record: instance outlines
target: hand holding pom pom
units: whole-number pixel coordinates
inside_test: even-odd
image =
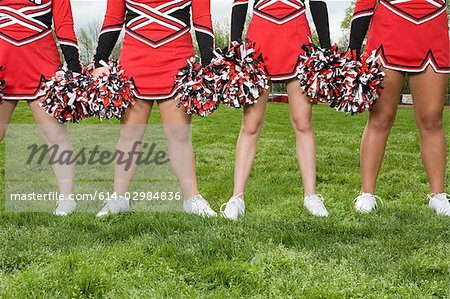
[[[216,92],[216,76],[213,70],[212,64],[205,67],[202,67],[199,61],[196,57],[188,59],[187,64],[182,68],[176,76],[176,81],[175,83],[178,89],[179,99],[178,107],[182,107],[185,112],[189,115],[208,116],[214,112],[218,108],[219,104],[218,94]]]
[[[380,70],[376,58],[375,53],[370,54],[366,53],[362,55],[360,60],[355,59],[353,52],[349,51],[342,58],[343,61],[341,69],[344,78],[342,84],[344,91],[342,97],[338,98],[329,105],[339,111],[354,114],[361,113],[367,110],[371,110],[374,104],[381,94],[382,87],[382,83],[386,74]]]
[[[90,69],[85,70],[92,78],[91,92],[89,102],[91,115],[98,117],[100,119],[109,119],[114,118],[121,119],[128,108],[135,104],[135,100],[131,93],[134,87],[133,83],[124,76],[124,71],[117,62],[110,60],[108,64],[104,63],[104,67],[99,68],[94,70]]]
[[[92,72],[92,76],[95,78],[97,78],[103,75],[109,75],[109,68],[104,66],[103,67],[99,67],[94,69]]]
[[[86,76],[82,75],[75,78],[71,72],[64,68],[60,68],[51,79],[45,82],[41,88],[39,95],[42,96],[39,103],[46,113],[55,118],[61,123],[66,123],[71,122],[76,123],[83,119],[89,117],[89,108],[87,94],[88,84],[86,80]]]
[[[308,45],[304,45],[305,54],[300,56],[300,64],[298,68],[300,85],[312,103],[327,103],[335,100],[342,95],[342,86],[339,82],[339,72],[341,64],[342,64],[341,55],[336,44],[329,49],[327,48],[323,49],[318,47],[313,44]]]
[[[216,54],[219,58],[213,63],[219,71],[219,77],[217,83],[218,91],[222,96],[222,101],[225,105],[236,108],[240,108],[246,105],[252,105],[256,103],[263,92],[269,88],[269,79],[266,71],[264,67],[262,56],[258,53],[248,41],[242,43],[232,42],[228,50],[222,57],[220,52]]]
[[[233,42],[224,56],[221,50],[214,52],[215,56],[208,66],[202,68],[198,60],[194,57],[188,60],[187,65],[181,69],[177,76],[176,83],[179,90],[180,100],[179,106],[183,108],[186,113],[190,115],[208,116],[218,108],[221,101],[226,105],[231,107],[238,108],[256,103],[263,91],[269,88],[268,84],[269,80],[262,62],[262,57],[252,47],[248,42],[244,43]]]

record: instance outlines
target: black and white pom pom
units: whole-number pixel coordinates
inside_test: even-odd
[[[269,79],[263,63],[262,55],[255,50],[253,45],[246,41],[242,43],[236,42],[232,42],[227,52],[221,57],[220,51],[215,55],[218,57],[213,64],[216,69],[220,70],[218,85],[218,91],[222,96],[222,102],[226,105],[235,108],[240,108],[247,105],[252,105],[256,103],[263,92],[269,88]]]
[[[337,110],[352,114],[356,114],[364,112],[366,110],[370,111],[382,92],[382,85],[385,75],[385,73],[381,71],[376,60],[375,52],[371,54],[365,53],[362,56],[360,60],[354,58],[355,54],[356,53],[348,51],[343,57],[343,65],[341,69],[344,77],[342,84],[344,91],[341,97],[335,101],[332,102],[330,106]]]
[[[0,105],[3,101],[4,92],[6,88],[6,84],[5,80],[1,79],[2,78],[0,75]],[[0,73],[1,75],[2,67],[2,66],[0,66]]]
[[[134,84],[124,75],[124,71],[116,61],[110,60],[107,65],[105,62],[104,66],[108,68],[110,74],[104,74],[96,78],[92,78],[92,74],[93,69],[87,69],[86,72],[90,74],[92,83],[90,87],[90,100],[89,100],[91,115],[97,117],[102,120],[114,118],[121,119],[129,107],[135,104],[135,100],[132,94],[132,90],[134,89]]]
[[[213,67],[209,65],[203,68],[198,58],[194,57],[191,57],[183,68],[181,68],[176,76],[176,80],[175,84],[178,89],[179,101],[178,107],[182,108],[188,115],[196,115],[204,117],[210,115],[218,108],[220,103],[218,95],[216,91],[216,76],[213,71]]]
[[[86,82],[86,78],[83,74],[75,78],[71,72],[64,68],[60,68],[51,79],[44,82],[38,95],[42,96],[39,103],[46,113],[55,118],[61,123],[76,123],[84,119],[89,117],[89,107],[86,88],[88,84]]]
[[[342,63],[341,54],[338,49],[337,45],[333,45],[330,49],[327,48],[323,49],[312,44],[304,45],[305,54],[300,56],[300,63],[298,69],[300,85],[303,90],[310,99],[311,103],[327,103],[341,96],[342,92],[342,87],[339,83],[339,71]]]

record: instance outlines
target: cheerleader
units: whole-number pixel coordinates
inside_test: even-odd
[[[192,20],[199,46],[203,65],[209,64],[213,56],[214,39],[209,0],[108,0],[107,10],[103,26],[99,38],[98,48],[94,58],[96,68],[94,75],[99,76],[109,71],[103,66],[108,60],[123,28],[125,28],[125,35],[119,61],[125,70],[125,74],[134,84],[133,95],[136,99],[136,104],[127,111],[121,122],[122,127],[117,149],[129,153],[136,142],[142,138],[155,101],[160,111],[165,133],[168,139],[170,160],[179,181],[185,197],[184,208],[186,212],[209,217],[217,216],[206,200],[198,193],[195,170],[195,160],[189,134],[190,117],[177,107],[176,96],[175,77],[179,69],[186,64],[187,59],[195,55],[192,37],[190,33]],[[129,211],[129,199],[124,195],[128,192],[137,165],[128,170],[124,165],[115,165],[115,175],[114,198],[109,199],[97,216],[101,217],[111,213],[119,213]],[[187,162],[191,179],[186,180],[184,166]]]
[[[53,76],[61,64],[60,55],[53,34],[56,36],[69,69],[75,73],[80,73],[81,69],[76,36],[73,29],[73,21],[70,0],[2,0],[0,4],[0,64],[3,68],[1,74],[7,85],[3,99],[4,101],[0,106],[0,141],[5,137],[6,129],[18,101],[27,101],[38,127],[40,133],[48,146],[57,144],[62,153],[72,149],[68,136],[66,127],[58,122],[55,118],[47,115],[39,105],[40,89],[45,79]],[[74,165],[59,165],[53,167],[59,186],[61,196],[54,214],[60,216],[66,216],[74,211],[76,206],[72,193],[73,189]],[[54,33],[51,26],[54,25]]]
[[[311,43],[312,37],[306,14],[306,6],[304,0],[255,0],[253,14],[246,37],[250,42],[255,44],[255,48],[262,54],[268,75],[273,82],[285,82],[287,87],[292,125],[296,135],[296,141],[297,157],[301,171],[305,194],[304,205],[311,214],[321,217],[327,217],[328,213],[321,196],[315,193],[316,175],[316,149],[315,138],[312,123],[312,109],[310,101],[303,93],[299,85],[297,68],[299,64],[299,56],[304,53],[302,45]],[[266,91],[261,96],[257,104],[245,107],[242,125],[237,145],[234,178],[234,188],[233,195],[225,205],[222,215],[231,220],[236,220],[245,213],[244,193],[246,184],[255,158],[257,141],[263,124],[267,100],[270,92]],[[328,15],[326,2],[310,0],[310,8],[319,37],[321,46],[325,48],[331,48]],[[231,41],[241,41],[248,8],[248,0],[234,0],[232,12]]]
[[[431,195],[428,196],[429,205],[436,213],[450,216],[449,196],[444,193],[446,158],[446,145],[443,124],[443,112],[445,92],[448,86],[448,72],[450,74],[448,18],[446,11],[447,6],[445,0],[409,0],[403,1],[393,0],[357,0],[351,25],[350,48],[359,52],[367,31],[369,31],[366,50],[371,53],[375,51],[377,58],[386,74],[383,93],[371,112],[361,143],[361,158],[362,192],[355,200],[355,210],[364,213],[369,213],[377,207],[375,192],[377,179],[385,151],[387,140],[396,115],[400,95],[405,77],[407,73],[414,102],[414,113],[420,136],[420,146],[422,159],[430,182]]]

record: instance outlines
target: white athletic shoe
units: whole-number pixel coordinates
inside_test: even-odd
[[[372,211],[378,207],[377,200],[378,199],[382,202],[380,198],[370,193],[363,193],[357,197],[354,201],[355,201],[355,210],[361,213],[367,214],[372,212]]]
[[[450,195],[445,193],[440,193],[436,194],[432,194],[428,196],[429,204],[430,208],[431,208],[439,215],[450,216],[450,200],[449,202]]]
[[[310,195],[309,195],[304,198],[304,205],[307,210],[313,215],[317,217],[326,217],[330,216],[324,204],[324,199],[321,195],[314,194]]]
[[[222,205],[221,208],[221,213],[222,217],[226,218],[233,221],[237,221],[239,217],[244,215],[245,213],[245,204],[244,200],[239,197],[231,197],[228,202]],[[225,206],[225,209],[222,208]]]
[[[56,209],[54,210],[53,215],[61,217],[65,217],[71,214],[75,211],[76,207],[76,202],[73,198],[67,197],[62,198],[64,199],[59,199],[57,205]]]
[[[217,213],[213,210],[211,208],[208,202],[200,195],[196,195],[184,201],[183,208],[186,213],[188,213],[204,217],[216,217]]]
[[[116,198],[108,198],[105,202],[104,206],[101,211],[97,213],[96,217],[99,218],[104,217],[110,214],[117,214],[127,212],[130,210],[130,203],[129,199],[125,197],[120,196]]]

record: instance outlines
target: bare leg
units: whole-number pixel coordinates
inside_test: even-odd
[[[445,133],[443,125],[443,112],[445,92],[448,84],[448,75],[435,73],[430,66],[425,72],[409,76],[411,89],[414,101],[414,112],[420,135],[420,145],[422,158],[430,183],[431,193],[443,193],[445,181],[446,155]]]
[[[136,100],[136,104],[129,108],[121,122],[121,128],[120,137],[116,149],[124,153],[125,158],[127,158],[129,152],[133,150],[140,151],[142,147],[136,143],[141,141],[145,133],[149,117],[152,110],[153,102],[151,102],[140,100]],[[116,163],[115,168],[114,191],[117,196],[124,197],[129,190],[130,189],[131,183],[137,169],[136,161],[133,161],[130,168],[126,170],[126,165]]]
[[[303,93],[300,87],[298,80],[292,80],[287,85],[287,90],[289,98],[289,102],[291,119],[291,123],[296,135],[296,149],[297,159],[300,167],[304,188],[305,196],[310,195],[315,193],[316,177],[316,144],[312,121],[312,106],[307,97]]]
[[[44,110],[39,105],[38,100],[29,102],[29,106],[32,112],[39,131],[42,137],[48,146],[58,145],[58,154],[69,151],[73,151],[68,135],[67,126],[59,123],[56,119],[46,114]],[[52,166],[57,181],[60,193],[65,196],[70,196],[73,192],[73,187],[75,172],[75,164],[63,165],[55,165]]]
[[[234,189],[233,196],[239,197],[243,198],[245,188],[256,154],[257,141],[263,124],[265,114],[266,106],[270,92],[268,89],[261,96],[257,104],[250,106],[244,108],[244,114],[240,134],[237,143],[234,176]]]
[[[18,102],[14,101],[4,101],[0,106],[0,142],[3,140],[6,134],[7,126],[9,123],[12,116],[14,110]]]
[[[174,100],[168,100],[157,103],[160,111],[165,133],[167,137],[169,149],[169,155],[172,167],[178,180],[185,198],[190,198],[198,194],[195,156],[190,136],[190,131],[191,117],[177,107],[177,102]]]
[[[389,134],[395,119],[402,86],[404,79],[404,74],[391,70],[385,70],[386,76],[383,84],[384,88],[381,96],[372,110],[369,115],[369,119],[364,132],[361,144],[361,150],[360,157],[362,181],[362,192],[367,193],[375,194],[376,184],[377,179],[384,155]]]

